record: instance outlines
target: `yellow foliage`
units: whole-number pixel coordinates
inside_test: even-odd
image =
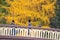
[[[53,18],[55,15],[55,10],[54,12],[56,0],[13,0],[15,1],[6,0],[7,3],[10,4],[10,7],[6,9],[10,10],[9,11],[10,15],[9,15],[6,17],[7,21],[7,23],[10,23],[12,19],[13,20],[15,21],[15,24],[18,24],[22,26],[27,26],[28,24],[28,20],[31,19],[32,23],[32,25],[38,26],[39,22],[38,21],[42,20],[44,23],[44,24],[48,25],[47,24],[49,25],[50,24],[50,20],[49,22],[50,18]],[[39,19],[41,19],[36,21],[36,22],[32,22],[34,21],[34,18]]]
[[[40,28],[51,28],[48,26],[43,26]]]

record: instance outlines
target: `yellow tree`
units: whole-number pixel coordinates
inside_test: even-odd
[[[30,19],[33,26],[37,26],[42,22],[40,21],[44,22],[41,24],[48,25],[50,24],[50,20],[49,22],[50,18],[53,18],[55,15],[55,10],[54,12],[56,1],[57,0],[17,0],[9,1],[11,0],[6,0],[7,3],[10,4],[10,7],[6,9],[10,11],[9,12],[10,14],[6,17],[7,21],[8,24],[9,22],[10,24],[11,20],[15,20],[15,24],[17,24],[23,26],[28,26],[28,20]]]

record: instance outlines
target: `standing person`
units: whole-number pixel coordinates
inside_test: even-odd
[[[30,30],[31,26],[31,20],[28,20],[28,27]]]
[[[31,20],[28,20],[28,36],[30,34],[31,24]]]
[[[11,25],[15,25],[15,21],[13,20],[12,19]]]
[[[11,35],[15,36],[16,34],[16,32],[15,27],[12,27],[12,34]],[[15,21],[13,20],[12,19],[11,25],[15,25]]]

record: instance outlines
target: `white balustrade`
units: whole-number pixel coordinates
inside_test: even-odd
[[[49,39],[60,40],[60,32],[55,31],[51,31],[39,29],[34,29],[22,28],[15,28],[5,27],[7,28],[3,27],[0,27],[0,35],[9,36],[17,36],[30,37],[34,37],[38,38]]]

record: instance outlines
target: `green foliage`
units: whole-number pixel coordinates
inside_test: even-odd
[[[55,9],[56,11],[55,10],[56,14],[56,17],[50,20],[51,21],[50,26],[54,28],[60,28],[60,0],[57,0],[57,5],[59,6]]]
[[[60,0],[57,0],[57,2],[60,2]]]
[[[60,28],[60,9],[56,9],[56,17],[52,19],[51,20],[51,25],[50,23],[51,27],[56,28]]]
[[[0,0],[0,3],[1,5],[9,7],[10,5],[5,2],[5,0]]]
[[[0,18],[0,24],[6,24],[6,19],[4,18]]]
[[[0,8],[0,12],[7,14],[8,14],[8,11],[6,9],[2,8]]]
[[[56,21],[57,28],[60,28],[60,9],[58,10],[56,16],[57,14],[57,23]]]
[[[6,24],[6,20],[4,16],[8,15],[8,11],[4,8],[1,6],[8,7],[9,7],[9,4],[6,3],[5,0],[0,0],[0,24]]]

